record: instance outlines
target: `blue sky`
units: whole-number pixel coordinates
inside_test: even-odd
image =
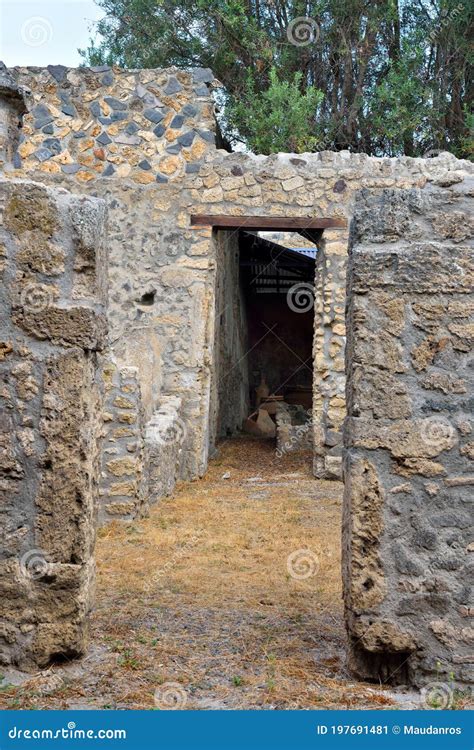
[[[91,26],[104,14],[92,0],[0,0],[0,58],[7,66],[24,65],[45,66],[49,64],[62,64],[73,67],[78,65],[82,62],[77,48],[86,46],[91,34]]]

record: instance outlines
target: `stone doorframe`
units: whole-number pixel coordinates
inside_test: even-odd
[[[345,227],[325,229],[320,238],[316,260],[315,279],[313,361],[313,412],[314,454],[313,473],[319,479],[342,480],[342,434],[346,411],[345,388],[346,384],[345,367],[346,324],[345,317],[346,295],[346,279],[349,243],[349,230],[348,223]]]
[[[314,446],[313,471],[317,478],[342,479],[342,429],[345,416],[345,309],[346,275],[349,237],[348,220],[338,217],[235,216],[219,214],[192,214],[190,226],[202,226],[210,229],[267,231],[272,230],[296,232],[313,242],[318,248],[316,260],[314,292],[313,383],[313,440]]]

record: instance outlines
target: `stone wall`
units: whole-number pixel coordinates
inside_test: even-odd
[[[472,498],[474,482],[473,358],[474,320],[474,267],[472,206],[473,180],[442,188],[361,193],[355,207],[348,284],[347,420],[344,438],[346,451],[345,460],[344,574],[346,614],[350,637],[352,669],[363,678],[420,684],[429,679],[473,681],[472,574]]]
[[[210,378],[209,357],[213,277],[210,267],[210,232],[207,228],[190,229],[187,200],[183,194],[184,179],[198,171],[205,155],[214,147],[214,122],[208,84],[213,79],[208,70],[123,71],[117,68],[71,69],[51,65],[46,69],[17,68],[10,71],[11,77],[26,93],[28,113],[23,117],[15,169],[8,172],[10,179],[30,177],[47,184],[66,186],[73,191],[102,197],[108,205],[109,284],[108,315],[110,358],[118,368],[137,368],[143,426],[149,421],[164,399],[174,395],[182,399],[182,410],[188,425],[180,470],[183,477],[199,476],[206,469]],[[131,499],[123,495],[113,500],[115,518],[121,506],[127,518]],[[135,484],[148,474],[142,466],[134,479]],[[104,499],[111,480],[104,471]],[[134,507],[138,510],[142,503],[135,493]]]
[[[244,214],[311,218],[323,216],[351,217],[356,193],[361,189],[405,188],[460,182],[473,166],[448,154],[430,160],[409,158],[379,159],[360,154],[324,152],[318,154],[258,156],[228,153],[215,148],[213,109],[210,95],[214,82],[209,70],[180,71],[176,69],[125,71],[115,68],[68,69],[58,65],[42,69],[14,68],[9,74],[23,92],[28,112],[23,118],[17,160],[9,175],[13,179],[26,177],[105,198],[109,209],[110,290],[108,312],[110,351],[118,367],[136,367],[145,425],[164,399],[175,396],[181,400],[181,417],[187,427],[179,463],[182,478],[198,477],[205,471],[212,437],[210,413],[216,301],[219,272],[211,228],[190,226],[192,213],[228,214],[237,218]],[[314,417],[315,475],[323,477],[340,475],[340,457],[330,454],[340,436],[344,414],[345,276],[348,236],[344,229],[324,231],[316,278],[314,361]]]
[[[472,455],[468,402],[466,292],[464,193],[474,166],[445,153],[435,159],[378,159],[350,152],[261,156],[232,154],[216,149],[211,91],[214,84],[210,70],[123,70],[106,66],[73,70],[61,66],[0,70],[0,160],[6,182],[2,184],[5,285],[4,320],[8,322],[1,350],[3,371],[9,375],[4,422],[4,560],[3,659],[26,666],[83,651],[92,566],[94,500],[99,457],[95,449],[99,417],[101,430],[101,518],[129,518],[146,512],[147,505],[172,491],[176,479],[202,476],[217,432],[216,375],[220,358],[216,327],[231,240],[222,233],[220,245],[209,226],[193,227],[190,216],[200,213],[241,216],[345,217],[349,223],[356,209],[351,275],[349,406],[345,535],[346,603],[354,670],[364,676],[418,679],[433,672],[436,660],[467,680],[467,616],[473,611],[462,579],[466,571],[466,501],[473,475],[467,467]],[[346,409],[344,361],[348,230],[326,230],[319,245],[315,282],[313,430],[315,475],[322,477],[340,476],[339,442]],[[438,435],[438,416],[448,421],[449,443],[429,447],[431,419]],[[106,275],[102,236],[105,203],[108,209],[108,270]],[[100,406],[96,356],[106,344],[100,379],[106,402]],[[101,308],[107,283],[107,342]]]
[[[142,480],[144,456],[144,421],[138,371],[135,367],[119,367],[112,359],[107,359],[102,369],[102,375],[104,390],[104,409],[102,414],[100,495],[99,522],[118,518],[129,519],[145,515],[148,509],[148,497]]]
[[[22,117],[27,110],[24,92],[9,73],[4,64],[0,62],[0,169],[10,168],[21,165],[17,149],[19,145]]]
[[[296,451],[306,450],[310,451],[313,447],[313,434],[311,410],[305,410],[301,405],[292,405],[283,402],[277,403],[276,414],[276,455],[279,459],[284,455]]]
[[[246,304],[240,282],[239,259],[239,241],[238,232],[227,232],[217,231],[214,237],[214,244],[216,256],[215,307],[213,355],[210,414],[210,447],[212,451],[218,439],[238,433],[250,412],[249,389],[249,372]]]
[[[181,398],[174,396],[163,397],[159,407],[155,411],[145,427],[145,479],[146,495],[148,503],[153,504],[161,498],[172,494],[177,479],[181,474],[181,463],[183,459],[183,445],[186,438],[187,428],[181,416],[182,408]]]
[[[98,474],[98,438],[101,403],[97,356],[104,346],[106,331],[104,308],[107,274],[104,240],[105,204],[97,199],[73,196],[64,190],[53,190],[32,182],[0,182],[1,341],[0,346],[1,398],[1,439],[0,644],[0,664],[15,664],[27,669],[84,652],[86,638],[86,622],[94,571],[93,558]]]

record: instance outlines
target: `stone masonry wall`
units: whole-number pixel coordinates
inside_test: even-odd
[[[185,176],[196,173],[206,153],[214,147],[214,122],[208,84],[213,76],[206,70],[123,71],[116,68],[76,69],[51,66],[47,69],[16,68],[9,73],[25,93],[28,113],[23,117],[16,163],[5,175],[13,180],[27,175],[47,184],[64,185],[76,192],[103,197],[108,206],[109,285],[108,314],[110,357],[119,369],[137,367],[143,426],[150,420],[165,398],[175,395],[183,400],[182,409],[188,428],[179,466],[184,478],[203,474],[207,459],[207,429],[210,375],[207,350],[212,300],[212,278],[209,259],[204,257],[203,238],[210,244],[209,229],[189,230],[189,215],[182,192]],[[113,500],[115,518],[121,506],[127,517],[130,499],[121,495]],[[137,485],[147,474],[138,461],[136,478],[126,477]],[[104,470],[103,498],[111,480]],[[137,509],[142,506],[136,494],[133,501]]]
[[[470,682],[474,679],[472,649],[474,639],[472,586],[473,554],[474,421],[473,416],[474,263],[472,205],[473,179],[442,189],[362,192],[355,206],[348,285],[347,420],[345,431],[345,515],[343,524],[345,601],[353,671],[362,678],[422,684],[428,680]]]
[[[305,410],[305,408],[299,405],[292,405],[282,402],[277,404],[276,415],[276,456],[279,457],[291,452],[304,450],[310,451],[313,447],[312,414],[310,410]]]
[[[0,476],[1,506],[0,577],[0,664],[14,664],[26,669],[47,665],[51,660],[82,654],[86,644],[87,616],[94,575],[93,557],[98,475],[98,437],[101,402],[97,359],[107,337],[104,310],[107,271],[104,242],[105,204],[93,198],[73,196],[62,189],[54,190],[33,182],[0,182],[1,341],[0,346],[1,429]]]
[[[210,227],[191,227],[192,213],[305,217],[333,216],[351,218],[356,192],[362,188],[423,188],[428,184],[461,182],[473,167],[446,154],[434,159],[378,159],[350,152],[261,156],[231,154],[215,148],[213,110],[210,93],[214,84],[210,70],[180,71],[176,69],[125,71],[115,68],[68,69],[58,65],[43,69],[14,68],[9,73],[23,93],[28,113],[23,117],[16,160],[7,176],[12,179],[29,178],[104,198],[109,208],[109,348],[118,367],[136,367],[145,425],[163,401],[173,396],[181,399],[181,417],[186,427],[179,465],[182,479],[201,476],[206,468],[212,436],[210,422],[216,293],[219,276],[218,256]],[[348,233],[343,230],[325,230],[317,270],[315,309],[314,423],[315,473],[319,476],[337,476],[341,470],[338,444],[345,411],[344,343],[345,339],[344,307]]]
[[[218,439],[238,433],[250,412],[249,384],[248,341],[246,310],[246,305],[240,280],[238,232],[224,232],[220,231],[215,233],[216,270],[214,335],[211,395],[209,414],[210,430],[210,449],[213,450]]]
[[[104,387],[104,410],[102,414],[103,428],[101,435],[101,462],[99,522],[118,518],[129,519],[146,514],[148,507],[148,500],[142,480],[144,447],[143,443],[144,421],[137,367],[119,367],[115,362],[108,358],[102,369],[102,375]]]
[[[145,442],[144,446],[145,454],[145,483],[147,490],[147,500],[151,505],[161,498],[172,494],[177,479],[181,474],[181,463],[183,459],[183,446],[186,436],[186,425],[181,417],[182,403],[181,399],[175,396],[163,397],[159,407],[155,411],[145,427]]]
[[[99,454],[94,447],[101,414],[101,517],[131,517],[145,512],[147,504],[172,491],[176,479],[203,475],[215,431],[215,322],[223,263],[210,226],[191,226],[192,214],[252,215],[308,218],[357,216],[353,245],[350,320],[349,420],[346,435],[345,593],[353,669],[364,677],[421,680],[440,664],[464,681],[469,678],[468,617],[473,611],[463,579],[467,573],[467,498],[472,480],[467,360],[468,312],[464,197],[474,166],[445,153],[434,159],[378,159],[350,152],[262,156],[231,154],[215,148],[211,71],[148,70],[126,71],[106,66],[73,70],[60,66],[6,70],[0,67],[0,135],[3,214],[1,260],[6,264],[3,318],[8,321],[1,351],[6,407],[3,418],[4,507],[2,659],[26,667],[82,652],[93,569],[94,511]],[[314,381],[313,420],[316,476],[340,475],[340,435],[345,414],[344,315],[348,229],[325,230],[318,254],[315,284]],[[108,270],[106,274],[102,234],[105,203],[108,210]],[[439,437],[439,416],[449,435],[432,447],[431,426]],[[107,346],[99,383],[96,354]],[[102,314],[106,283],[108,336]],[[100,406],[99,386],[105,391],[106,406]]]

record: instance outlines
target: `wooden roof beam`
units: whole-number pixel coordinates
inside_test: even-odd
[[[191,220],[191,226],[210,226],[223,229],[242,229],[258,231],[279,231],[300,232],[314,230],[322,230],[327,228],[342,229],[347,228],[347,219],[338,217],[313,217],[255,216],[233,216],[218,214],[213,215],[193,214]]]

